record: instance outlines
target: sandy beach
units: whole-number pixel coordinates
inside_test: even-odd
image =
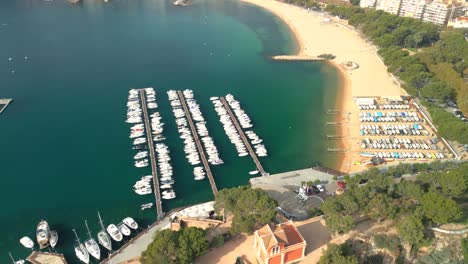
[[[377,54],[377,49],[363,38],[351,27],[344,21],[333,17],[329,17],[324,14],[311,11],[292,5],[272,0],[241,0],[241,1],[262,7],[274,14],[286,23],[295,35],[300,47],[297,54],[289,54],[291,60],[302,58],[312,58],[322,54],[330,53],[336,56],[335,60],[328,61],[340,71],[341,83],[337,100],[337,107],[342,113],[338,118],[338,122],[349,124],[341,126],[341,134],[347,138],[342,140],[340,148],[347,149],[346,153],[341,157],[342,161],[339,170],[345,172],[352,172],[362,170],[362,166],[353,165],[354,161],[361,159],[358,154],[359,146],[359,129],[350,128],[350,125],[358,123],[358,110],[353,100],[355,96],[398,96],[406,93],[387,71],[386,67]],[[353,70],[346,69],[341,63],[349,61],[356,63],[359,67]],[[288,56],[282,56],[281,59],[288,59]]]

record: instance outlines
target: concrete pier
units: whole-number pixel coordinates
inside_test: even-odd
[[[140,92],[142,111],[144,116],[144,120],[147,138],[148,145],[149,149],[153,180],[155,200],[157,212],[157,219],[160,219],[163,215],[162,203],[161,198],[159,184],[159,180],[157,170],[156,156],[155,152],[153,139],[152,137],[151,128],[147,106],[146,99],[145,90],[140,88],[139,92]]]
[[[190,127],[199,153],[203,164],[207,175],[214,195],[216,195],[218,192],[209,164],[207,160],[197,132],[194,124],[192,118],[191,114],[187,106],[185,98],[182,92],[183,91],[177,91],[180,100],[185,113]]]
[[[222,102],[229,115],[235,126],[240,136],[248,150],[248,151],[254,162],[255,163],[258,170],[263,176],[268,175],[268,174],[263,168],[255,152],[251,146],[242,129],[238,122],[237,118],[234,115],[229,105],[226,101],[224,97],[219,97]]]

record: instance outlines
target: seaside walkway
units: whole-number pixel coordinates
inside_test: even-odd
[[[216,195],[218,192],[209,164],[207,160],[197,132],[194,123],[193,123],[191,114],[187,106],[185,98],[182,92],[183,91],[178,90],[177,93],[181,102],[186,115],[195,141],[201,158],[212,189],[214,195]]]
[[[234,115],[230,107],[226,101],[224,97],[219,97],[228,113],[244,143],[247,148],[249,153],[253,160],[259,172],[264,176],[268,175],[268,174],[263,168],[255,152],[252,148],[243,131],[241,127],[238,122],[237,118]]]
[[[141,102],[144,118],[146,132],[148,144],[149,149],[152,172],[154,188],[155,200],[157,212],[157,219],[160,219],[163,215],[162,205],[159,184],[159,180],[157,172],[156,159],[154,144],[152,137],[151,129],[148,112],[146,101],[145,90],[140,88],[139,93],[140,91]]]
[[[8,106],[12,101],[14,99],[0,99],[0,105],[4,105],[3,106],[0,110],[0,114],[4,113],[3,112]]]

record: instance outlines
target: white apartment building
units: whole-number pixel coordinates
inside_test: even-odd
[[[378,10],[382,10],[389,13],[396,15],[400,14],[399,13],[401,2],[401,0],[377,0],[376,3],[376,9]]]
[[[400,6],[399,16],[417,18],[422,20],[426,5],[426,0],[402,0],[401,7]]]
[[[433,2],[426,5],[425,11],[423,17],[423,21],[432,23],[440,25],[446,25],[450,14],[452,10],[452,7],[446,4],[435,1],[433,1]]]
[[[365,8],[375,8],[377,0],[361,0],[360,3],[360,7]]]

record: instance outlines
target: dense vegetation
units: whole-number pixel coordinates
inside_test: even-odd
[[[267,193],[260,189],[253,189],[248,186],[239,187],[221,190],[215,197],[215,208],[218,212],[222,207],[229,213],[235,214],[232,223],[232,227],[230,232],[234,234],[245,232],[250,234],[254,229],[256,227],[268,223],[272,220],[276,213],[277,202],[269,197]]]
[[[353,256],[351,251],[349,247],[348,248],[346,244],[339,245],[333,244],[329,244],[327,248],[323,253],[318,263],[319,264],[359,264],[358,259],[354,256]]]
[[[444,163],[436,162],[429,164],[403,164],[389,168],[387,172],[382,172],[377,169],[372,169],[352,177],[345,177],[347,184],[347,191],[343,194],[326,200],[320,207],[324,214],[328,229],[333,232],[345,233],[351,230],[355,224],[355,219],[369,218],[379,222],[386,219],[399,219],[396,225],[399,237],[406,245],[415,250],[422,246],[430,244],[430,238],[426,232],[427,228],[435,225],[439,225],[462,219],[463,212],[457,202],[463,202],[467,197],[466,191],[468,184],[468,163]],[[406,174],[417,174],[416,181],[411,181],[402,179],[397,183],[396,178]],[[359,185],[360,179],[368,179],[367,185]]]
[[[148,247],[142,254],[141,263],[144,264],[152,264],[156,263],[161,264],[184,264],[193,263],[195,258],[206,253],[209,247],[209,243],[206,238],[206,234],[204,230],[196,227],[191,227],[175,231],[168,229],[157,232],[152,243]]]
[[[442,31],[438,26],[410,18],[400,17],[380,11],[363,9],[358,7],[351,7],[330,5],[325,9],[332,14],[348,20],[348,23],[361,31],[363,35],[373,41],[379,48],[379,54],[383,59],[389,71],[399,78],[407,92],[412,95],[420,98],[422,103],[426,106],[433,117],[433,121],[440,129],[440,133],[443,137],[463,143],[468,144],[468,125],[462,121],[438,106],[449,100],[455,100],[463,113],[468,114],[468,88],[463,79],[463,75],[468,72],[468,45],[465,40],[463,31],[451,30]]]

